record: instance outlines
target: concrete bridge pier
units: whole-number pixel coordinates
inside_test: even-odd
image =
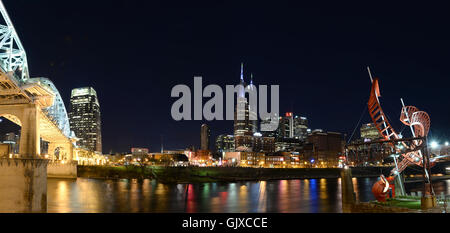
[[[21,158],[33,158],[39,157],[40,151],[40,127],[39,123],[41,111],[39,110],[39,106],[36,104],[10,104],[6,105],[0,105],[0,115],[8,119],[21,126],[20,145],[19,150],[19,154]]]
[[[50,178],[62,178],[77,179],[77,161],[59,161],[55,160],[57,161],[50,161],[47,168],[47,177]]]
[[[41,212],[47,212],[47,164],[48,160],[27,158],[2,158],[0,161],[0,212],[5,213],[18,213]]]
[[[48,165],[47,172],[47,176],[50,178],[66,178],[77,179],[77,161],[73,161],[74,149],[75,149],[72,143],[65,142],[59,143],[55,142],[51,142],[49,145],[48,153],[51,160]],[[55,151],[59,147],[59,158],[56,158]]]
[[[46,212],[47,208],[47,160],[39,158],[40,148],[40,132],[39,117],[40,112],[37,104],[9,104],[7,105],[0,105],[0,116],[5,116],[21,126],[20,144],[19,153],[20,158],[0,158],[0,212],[8,212],[12,213],[19,212]]]

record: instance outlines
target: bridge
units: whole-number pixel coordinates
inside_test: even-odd
[[[58,90],[50,79],[41,77],[30,78],[26,53],[12,22],[1,0],[0,1],[0,12],[4,23],[0,22],[0,116],[13,122],[21,127],[19,147],[19,154],[5,153],[0,153],[0,212],[45,212],[47,207],[47,173],[69,173],[67,177],[76,178],[76,168],[77,160],[81,159],[78,155],[87,157],[92,153],[76,147],[75,143],[77,139],[70,130],[69,121],[65,106]],[[48,142],[48,154],[41,154],[41,140]],[[54,152],[58,150],[58,156]]]
[[[52,160],[61,160],[72,161],[74,158],[74,145],[76,138],[74,134],[70,130],[69,121],[64,103],[55,85],[48,78],[30,78],[29,73],[27,59],[25,50],[10,19],[2,2],[0,0],[0,11],[6,25],[0,25],[0,116],[1,116],[15,123],[21,127],[19,154],[19,158],[44,158],[45,156],[41,155],[40,142],[41,138],[49,143],[47,157]],[[55,157],[56,148],[61,156]]]

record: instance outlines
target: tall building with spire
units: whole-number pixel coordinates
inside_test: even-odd
[[[253,110],[251,105],[248,105],[249,119],[249,127],[250,127],[252,132],[254,133],[258,132],[258,118],[256,106],[255,106],[256,108],[254,109]],[[251,76],[250,83],[247,87],[247,89],[251,90],[255,90],[255,86],[253,84],[253,75],[251,72],[250,78]],[[255,119],[256,120],[251,120],[251,119]]]
[[[246,98],[245,97],[245,83],[243,73],[243,63],[241,63],[241,70],[239,86],[240,85],[237,95],[237,99],[234,114],[234,135],[237,136],[242,136],[247,135],[249,134],[249,130],[247,120],[249,116],[248,115],[248,103]],[[239,119],[238,121],[238,115],[244,116],[244,119]],[[240,108],[238,106],[244,106]]]
[[[234,129],[235,149],[241,151],[252,150],[254,139],[253,135],[257,130],[257,120],[251,120],[251,117],[255,117],[252,119],[257,119],[257,114],[256,109],[252,109],[246,97],[246,90],[248,91],[249,89],[254,88],[252,79],[248,87],[245,82],[244,77],[243,63],[241,63],[240,84],[240,88],[237,94],[237,101],[234,113]],[[238,119],[238,115],[242,116],[242,119]]]

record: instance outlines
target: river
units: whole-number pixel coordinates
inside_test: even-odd
[[[154,180],[138,180],[134,179],[110,180],[80,178],[76,180],[60,179],[48,179],[48,213],[73,213],[152,212],[161,213],[165,212],[236,213],[254,212],[285,213],[341,213],[341,194],[340,179],[312,179],[290,180],[256,181],[229,183],[170,184],[159,183]],[[354,189],[357,197],[361,201],[374,200],[370,189],[377,178],[353,178]],[[433,183],[437,194],[441,193],[450,194],[450,180],[443,180]],[[406,192],[412,192],[422,191],[422,183],[406,183]]]

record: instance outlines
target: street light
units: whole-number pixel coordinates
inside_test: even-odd
[[[436,149],[439,145],[438,142],[434,141],[432,141],[430,145],[432,149]]]
[[[449,142],[447,140],[445,143],[445,146],[449,146]]]

